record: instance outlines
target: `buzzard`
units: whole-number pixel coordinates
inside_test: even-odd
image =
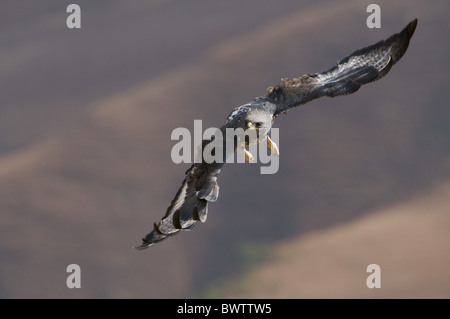
[[[333,97],[354,93],[363,85],[380,79],[388,73],[393,65],[399,61],[406,51],[417,24],[417,19],[413,19],[400,33],[392,35],[387,39],[356,51],[339,61],[335,66],[322,73],[308,74],[292,79],[283,78],[279,84],[274,87],[269,87],[265,96],[261,96],[246,104],[236,108],[230,113],[220,131],[225,132],[227,128],[248,130],[256,133],[243,140],[235,139],[233,143],[234,147],[233,153],[240,146],[243,150],[247,161],[251,162],[253,158],[252,154],[244,147],[267,139],[269,149],[275,154],[279,154],[277,146],[270,138],[268,134],[276,117],[295,107],[324,96]],[[219,188],[217,178],[229,153],[224,149],[223,155],[224,161],[219,161],[194,163],[185,173],[185,178],[164,216],[158,223],[154,223],[153,230],[142,239],[142,244],[134,248],[141,250],[161,241],[168,237],[176,234],[181,230],[190,230],[199,222],[205,222],[207,217],[208,203],[216,201],[219,194]],[[212,139],[202,141],[201,149],[213,141]]]

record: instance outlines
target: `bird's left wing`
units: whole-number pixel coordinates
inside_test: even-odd
[[[379,79],[386,75],[394,64],[399,61],[408,48],[409,41],[415,30],[417,23],[417,18],[411,22],[399,33],[393,35],[387,39],[367,47],[358,50],[338,62],[338,64],[325,72],[312,74],[306,74],[298,78],[291,79],[282,79],[281,83],[274,87],[269,87],[267,96],[260,100],[268,101],[276,106],[275,115],[277,115],[299,105],[306,103],[314,99],[325,96],[332,97],[354,93],[363,85]]]

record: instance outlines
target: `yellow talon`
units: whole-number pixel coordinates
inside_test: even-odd
[[[272,141],[269,136],[267,136],[268,146],[268,147],[271,151],[273,153],[277,155],[278,156],[280,155],[278,147],[275,142]]]
[[[250,163],[253,163],[254,162],[254,158],[253,156],[247,149],[243,148],[243,149],[245,156],[245,160]]]

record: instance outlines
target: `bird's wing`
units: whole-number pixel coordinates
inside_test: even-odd
[[[186,171],[186,175],[181,186],[167,210],[165,215],[158,223],[154,223],[153,230],[142,239],[142,244],[134,248],[139,250],[147,248],[152,245],[161,241],[168,237],[176,234],[181,230],[189,230],[193,228],[198,221],[205,222],[207,217],[208,202],[213,202],[217,200],[219,192],[219,187],[217,183],[217,177],[220,173],[223,163],[207,163],[204,161],[201,163],[195,163]],[[203,147],[211,141],[204,140]]]
[[[332,97],[355,92],[362,85],[379,79],[385,75],[389,70],[404,54],[417,23],[417,19],[409,24],[403,31],[373,45],[356,51],[352,54],[338,62],[336,66],[325,72],[307,75],[291,80],[283,79],[281,83],[274,88],[269,88],[268,95],[259,101],[269,102],[270,106],[275,106],[274,115],[284,112],[291,108],[322,96],[328,96]],[[160,222],[154,224],[154,229],[143,238],[143,243],[135,249],[144,249],[182,230],[189,230],[199,221],[203,222],[206,220],[208,202],[216,201],[219,191],[219,187],[217,183],[217,178],[223,166],[224,161],[221,163],[213,162],[209,164],[205,162],[193,164],[188,170],[180,188]],[[203,147],[211,141],[203,141]]]
[[[306,103],[314,99],[325,96],[332,97],[354,93],[364,84],[372,82],[381,78],[388,73],[390,69],[403,55],[406,51],[410,40],[415,30],[417,23],[417,18],[411,22],[399,33],[393,35],[387,39],[367,47],[358,50],[338,62],[337,65],[322,73],[308,74],[292,79],[282,79],[281,83],[274,87],[269,87],[267,95],[263,98],[276,105],[275,115],[277,115],[299,105]]]

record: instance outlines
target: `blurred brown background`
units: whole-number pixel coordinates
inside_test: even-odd
[[[0,17],[0,298],[191,298],[195,297],[320,298],[450,298],[450,124],[448,72],[450,51],[449,1],[376,1],[381,7],[381,29],[366,28],[366,7],[373,1],[300,1],[296,0],[162,1],[80,1],[82,29],[72,31],[66,27],[66,6],[73,1],[3,1]],[[278,118],[274,125],[280,129],[280,169],[276,175],[259,175],[259,164],[226,165],[220,177],[220,199],[210,206],[208,220],[190,232],[184,232],[143,252],[132,249],[162,216],[181,183],[189,164],[177,165],[170,160],[171,131],[178,126],[192,129],[194,119],[203,119],[203,128],[220,126],[231,109],[263,94],[282,77],[292,77],[326,70],[352,51],[390,36],[416,17],[420,21],[407,53],[386,78],[365,87],[352,96],[319,99]],[[66,266],[75,263],[81,266],[81,289],[66,288]],[[366,288],[366,266],[373,263],[381,266],[381,289]]]

